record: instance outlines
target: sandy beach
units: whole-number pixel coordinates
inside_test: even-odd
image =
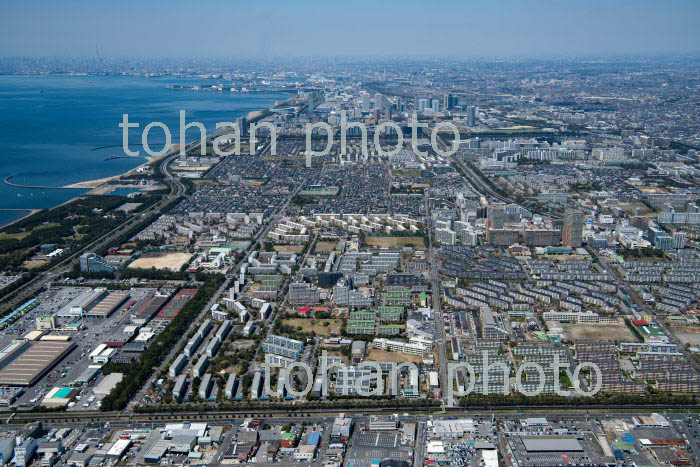
[[[134,173],[140,169],[154,162],[170,156],[180,149],[175,144],[172,150],[164,155],[159,157],[145,156],[146,161],[138,166],[124,173],[113,176],[80,182],[75,183],[63,186],[63,188],[73,188],[94,189],[101,185],[124,176],[126,176]]]

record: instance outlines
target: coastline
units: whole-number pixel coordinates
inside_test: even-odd
[[[132,173],[141,168],[146,166],[151,163],[172,155],[172,154],[180,149],[176,144],[171,151],[160,157],[147,156],[143,156],[147,161],[121,174],[102,178],[84,181],[58,187],[55,189],[82,189],[91,190],[111,181]],[[41,211],[54,209],[70,203],[77,199],[85,197],[85,192],[49,208],[38,209],[34,208],[20,209],[4,209],[0,208],[0,211],[18,211],[27,212],[27,214],[6,224],[0,225],[0,231],[9,226]]]
[[[162,156],[157,157],[149,156],[138,156],[146,159],[146,161],[139,165],[123,173],[117,175],[96,179],[84,181],[62,186],[62,188],[70,189],[74,188],[93,189],[118,178],[129,175],[146,166],[152,163],[160,160],[171,155],[180,149],[177,145],[173,145],[173,149]]]
[[[54,188],[61,189],[80,189],[93,190],[105,184],[131,174],[148,165],[171,156],[179,151],[179,144],[174,144],[169,152],[161,156],[138,156],[146,159],[143,163],[123,173],[112,176],[78,182]],[[272,105],[264,109],[250,111],[246,116],[247,122],[254,122],[268,115],[274,107],[285,104],[295,97],[291,97],[282,101],[277,101]],[[0,226],[0,231],[11,225],[32,215],[44,209],[33,209],[31,208],[26,210],[27,214],[6,224]],[[85,196],[85,194],[80,194],[73,197],[60,204],[45,209],[48,210],[65,205]]]
[[[43,210],[43,209],[28,208],[26,209],[0,209],[0,213],[2,211],[22,212],[26,212],[26,214],[4,225],[0,226],[0,230],[10,226],[26,218]]]
[[[172,145],[172,150],[162,156],[155,157],[153,156],[138,156],[143,157],[147,160],[138,166],[131,169],[124,173],[112,176],[96,179],[79,182],[62,186],[61,188],[66,188],[70,189],[75,188],[94,189],[108,182],[133,173],[139,169],[144,167],[152,163],[163,159],[172,155],[179,150],[179,145],[176,144]],[[266,109],[250,111],[246,116],[246,120],[249,122],[254,122],[266,116],[270,109],[276,106],[276,104]],[[280,102],[280,104],[284,104],[293,98],[291,98]]]

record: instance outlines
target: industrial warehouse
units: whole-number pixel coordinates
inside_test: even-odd
[[[15,341],[3,350],[0,354],[0,384],[12,386],[31,386],[73,350],[76,346],[73,342],[49,341]]]
[[[112,291],[98,303],[85,313],[85,317],[98,318],[104,318],[108,317],[126,301],[129,297],[129,291]]]

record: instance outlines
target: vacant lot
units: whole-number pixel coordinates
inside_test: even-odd
[[[256,341],[252,340],[240,340],[232,342],[231,348],[235,350],[246,349],[252,348],[255,345]]]
[[[274,251],[282,253],[286,253],[299,254],[304,250],[304,245],[274,245],[273,247]]]
[[[281,320],[283,324],[288,325],[294,328],[301,327],[301,331],[306,333],[315,332],[317,335],[327,337],[333,335],[339,335],[342,322],[342,319],[330,319],[288,318]]]
[[[683,344],[690,344],[691,346],[695,346],[700,345],[700,326],[671,326],[670,329],[678,338]]]
[[[644,216],[650,214],[652,211],[644,203],[638,202],[633,202],[631,203],[620,203],[619,206],[622,210],[631,215],[637,215]]]
[[[394,177],[409,178],[415,178],[420,177],[420,170],[416,169],[395,169],[397,170],[392,170],[392,174]]]
[[[315,249],[316,253],[329,253],[335,250],[337,243],[335,242],[326,242],[320,241],[316,243]]]
[[[630,341],[634,343],[637,339],[625,324],[619,324],[562,324],[567,337],[572,340],[594,339],[601,340]]]
[[[145,255],[131,263],[128,267],[130,268],[149,269],[153,267],[157,269],[164,269],[172,271],[179,271],[184,264],[188,263],[192,256],[191,254],[179,252],[177,253],[153,254]]]
[[[365,239],[366,244],[370,246],[376,246],[382,248],[386,248],[404,246],[414,246],[421,247],[425,246],[425,241],[424,237],[418,237],[410,236],[412,237],[396,236],[367,236]]]
[[[399,363],[405,362],[420,363],[422,362],[422,358],[420,356],[412,355],[405,354],[397,352],[390,352],[378,349],[371,348],[366,359],[366,360],[379,361],[391,361]]]
[[[23,263],[23,267],[27,269],[33,269],[38,268],[43,266],[48,263],[44,261],[28,260]]]
[[[193,183],[197,185],[217,186],[220,184],[216,182],[216,181],[208,179],[197,179],[199,180],[194,180]]]

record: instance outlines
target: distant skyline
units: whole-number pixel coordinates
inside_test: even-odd
[[[264,3],[229,1],[137,1],[103,2],[66,0],[61,2],[28,0],[20,2],[3,2],[0,24],[0,57],[33,56],[95,57],[98,53],[102,57],[210,57],[341,56],[387,56],[520,57],[631,55],[683,55],[700,53],[700,0],[649,1],[645,0],[475,1],[430,1],[373,2],[269,1]]]

